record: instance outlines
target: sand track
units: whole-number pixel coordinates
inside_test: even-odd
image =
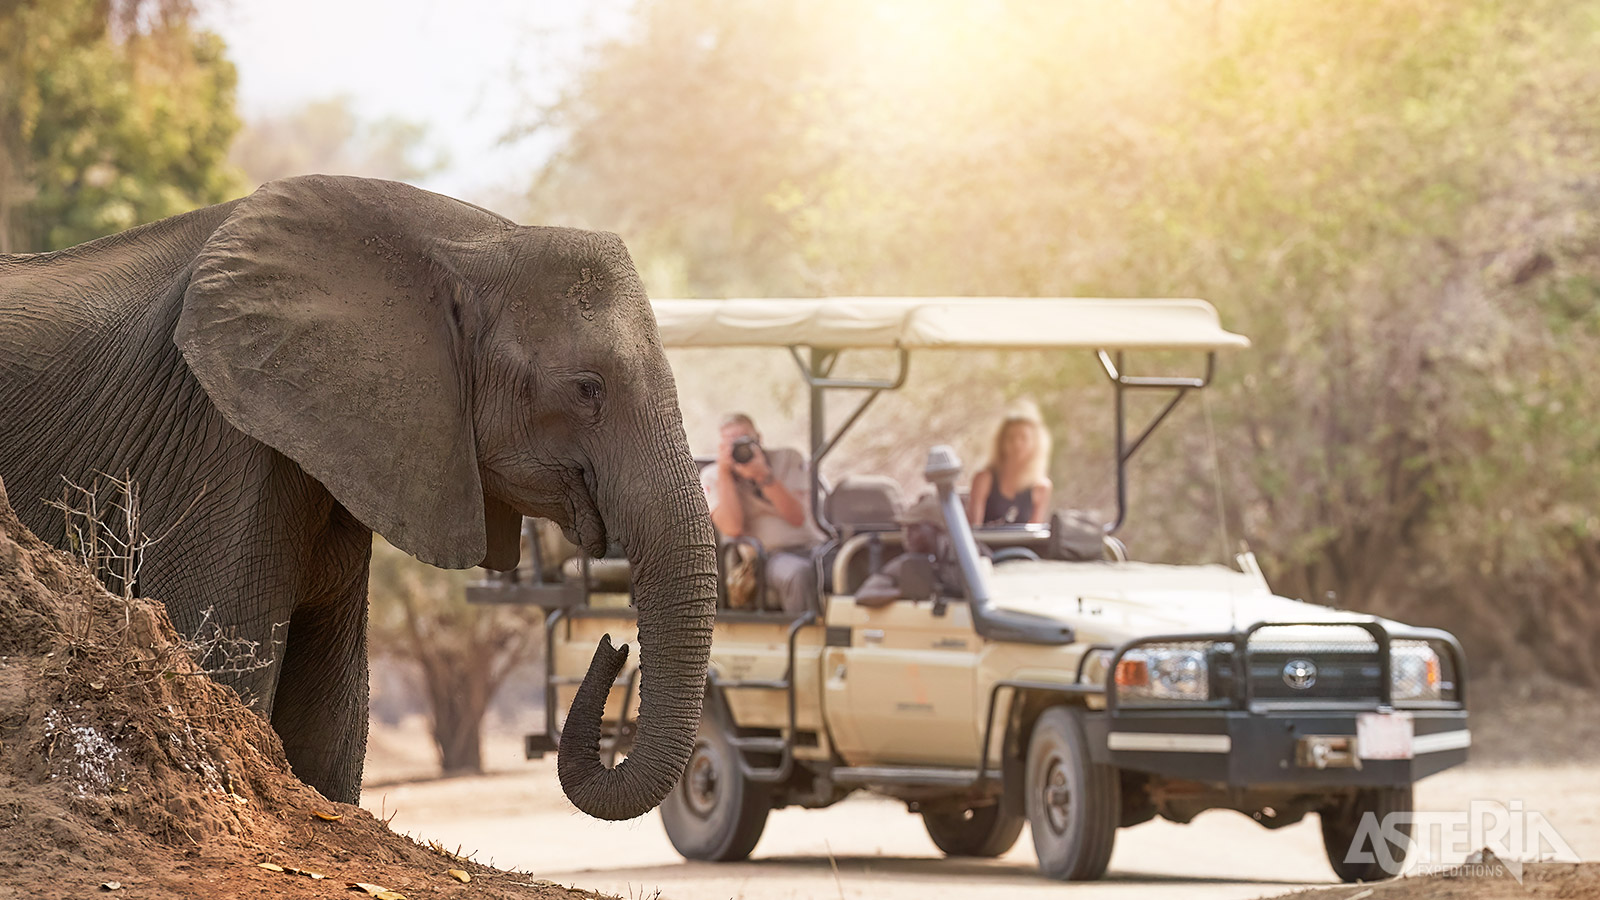
[[[621,896],[648,898],[659,888],[663,900],[849,898],[880,900],[971,900],[1060,897],[1069,889],[1076,900],[1149,897],[1158,889],[1196,898],[1272,898],[1299,889],[1334,886],[1315,818],[1271,833],[1236,813],[1213,810],[1186,827],[1158,821],[1121,831],[1106,880],[1067,887],[1039,878],[1026,830],[1013,851],[993,861],[944,860],[901,803],[859,795],[825,811],[789,810],[774,812],[751,862],[732,864],[688,863],[670,847],[656,813],[629,823],[601,823],[582,816],[565,803],[555,782],[553,761],[523,762],[516,735],[496,735],[486,744],[491,775],[469,778],[395,783],[389,777],[427,766],[426,732],[414,720],[401,729],[377,731],[363,806],[393,817],[393,828],[564,884],[581,884]],[[1600,860],[1600,775],[1592,762],[1530,765],[1472,765],[1425,780],[1417,789],[1420,810],[1466,810],[1471,800],[1520,801],[1525,809],[1544,814],[1583,860]],[[1414,896],[1493,897],[1494,883],[1455,885],[1468,893],[1374,894],[1395,900]],[[1359,891],[1342,885],[1325,897],[1344,900]],[[1600,896],[1600,879],[1589,892],[1563,896]]]

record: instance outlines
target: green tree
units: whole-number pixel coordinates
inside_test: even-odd
[[[238,125],[234,110],[236,74],[219,37],[195,28],[193,7],[185,0],[22,0],[0,7],[0,253],[56,249],[231,197],[239,187],[225,156]]]

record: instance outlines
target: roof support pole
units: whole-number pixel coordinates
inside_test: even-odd
[[[1119,351],[1115,358],[1115,370],[1108,368],[1112,375],[1114,390],[1114,399],[1116,471],[1116,497],[1117,509],[1115,519],[1104,527],[1107,534],[1114,534],[1124,524],[1127,508],[1127,469],[1125,396],[1127,387],[1120,375],[1124,355]],[[1104,364],[1106,357],[1102,350],[1100,357]]]
[[[1115,519],[1104,527],[1107,534],[1115,534],[1124,524],[1128,508],[1128,480],[1127,469],[1130,459],[1189,392],[1207,386],[1213,376],[1216,356],[1215,351],[1207,353],[1206,373],[1201,377],[1130,376],[1123,371],[1123,351],[1112,354],[1100,349],[1097,355],[1113,387],[1117,509]],[[1126,391],[1131,390],[1166,389],[1174,391],[1174,395],[1129,444],[1126,420]]]
[[[808,347],[803,355],[801,346],[790,346],[789,350],[807,384],[809,397],[810,489],[810,503],[814,521],[830,536],[837,537],[836,529],[826,519],[821,508],[821,481],[820,464],[882,391],[898,389],[905,384],[909,371],[909,351],[897,348],[897,371],[892,378],[879,379],[859,378],[833,378],[831,374],[840,354],[840,349]],[[868,392],[866,397],[830,437],[828,431],[826,417],[826,396],[829,390],[863,390]]]
[[[809,458],[810,492],[810,503],[813,519],[830,536],[837,537],[836,531],[831,522],[827,522],[821,508],[821,458],[826,442],[826,387],[822,385],[837,358],[837,352],[812,347],[810,351],[810,364],[807,370],[809,386],[810,452]]]

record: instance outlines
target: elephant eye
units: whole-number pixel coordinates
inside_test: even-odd
[[[583,400],[593,403],[599,401],[603,394],[603,386],[598,378],[586,376],[579,379],[577,383],[578,393]]]

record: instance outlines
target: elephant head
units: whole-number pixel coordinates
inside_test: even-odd
[[[523,227],[477,207],[397,183],[343,177],[311,176],[272,182],[240,202],[205,244],[188,279],[175,339],[188,365],[228,423],[295,460],[358,519],[410,554],[437,566],[510,568],[517,563],[520,515],[550,517],[591,554],[620,541],[633,564],[642,657],[641,708],[635,749],[616,769],[601,764],[596,744],[605,695],[623,659],[605,640],[570,712],[559,765],[563,787],[578,808],[600,818],[627,819],[652,809],[674,786],[692,750],[704,686],[715,598],[714,537],[685,437],[673,382],[644,290],[621,241],[613,235],[560,228]]]

